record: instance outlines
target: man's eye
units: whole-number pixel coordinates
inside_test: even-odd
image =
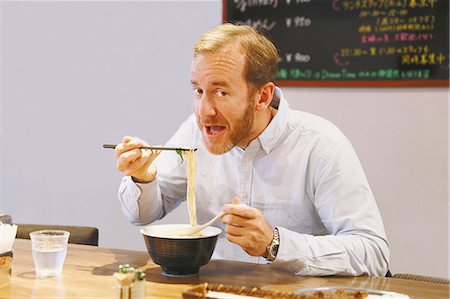
[[[194,88],[193,90],[194,94],[198,95],[202,95],[203,94],[203,90],[199,88]]]
[[[220,90],[219,89],[216,93],[216,95],[220,97],[224,97],[228,95],[228,93],[224,91]]]

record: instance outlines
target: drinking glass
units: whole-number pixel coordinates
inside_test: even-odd
[[[35,266],[35,273],[39,277],[59,276],[62,272],[64,262],[67,251],[67,246],[70,233],[63,230],[41,230],[39,231],[30,232],[30,237],[32,245],[32,253]]]

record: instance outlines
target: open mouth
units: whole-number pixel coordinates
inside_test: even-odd
[[[205,130],[208,136],[213,137],[215,137],[221,134],[225,129],[225,127],[223,126],[204,126],[205,128]]]

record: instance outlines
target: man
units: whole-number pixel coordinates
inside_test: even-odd
[[[331,123],[317,116],[290,109],[279,88],[274,85],[279,58],[275,46],[268,40],[250,27],[224,24],[204,34],[195,45],[190,77],[194,101],[194,114],[185,121],[169,141],[168,146],[197,148],[197,183],[196,204],[199,223],[204,223],[222,210],[225,214],[220,225],[226,233],[220,235],[214,257],[252,262],[269,262],[300,275],[385,275],[388,269],[389,251],[381,217],[359,161],[348,139]],[[134,224],[145,225],[163,217],[186,199],[186,163],[181,163],[179,157],[173,153],[138,149],[146,142],[137,138],[125,137],[116,150],[117,168],[126,175],[118,191],[124,215]]]

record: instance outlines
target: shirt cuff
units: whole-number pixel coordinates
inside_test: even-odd
[[[150,204],[148,200],[142,200],[146,197],[145,195],[157,193],[158,184],[155,180],[149,183],[135,183],[129,175],[123,178],[119,188],[118,196],[121,204],[122,211],[124,215],[131,223],[136,224],[146,224],[150,221],[145,218],[149,218],[148,211],[152,209],[150,209]]]
[[[139,207],[137,201],[141,193],[139,189],[129,176],[125,176],[127,177],[123,177],[121,183],[119,187],[118,195],[121,206],[122,211],[125,217],[131,222],[133,222],[137,220],[139,216]]]
[[[305,259],[299,258],[299,253],[303,252],[304,253],[308,251],[307,242],[303,239],[301,234],[298,234],[293,243],[290,235],[292,232],[282,227],[277,227],[279,234],[280,242],[276,258],[271,264],[279,266],[286,268],[293,273],[297,272],[305,267]],[[295,256],[297,258],[292,258]]]

